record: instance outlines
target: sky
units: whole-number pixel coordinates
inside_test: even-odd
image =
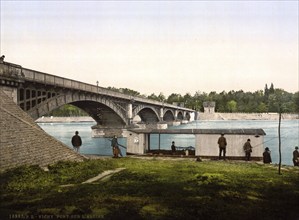
[[[218,92],[235,90],[252,91],[263,90],[266,84],[273,84],[275,88],[281,88],[292,93],[299,90],[298,55],[298,13],[299,9],[298,1],[243,1],[239,0],[223,1],[95,1],[25,1],[1,0],[1,35],[0,54],[5,56],[5,61],[18,64],[27,68],[96,85],[97,80],[102,87],[128,88],[146,95],[163,93],[166,97],[173,93],[184,95],[189,92],[192,96],[196,92]]]

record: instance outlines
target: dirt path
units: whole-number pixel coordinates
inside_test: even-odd
[[[103,180],[111,176],[116,173],[120,172],[125,169],[127,168],[119,168],[112,170],[108,170],[101,173],[99,175],[89,179],[81,183],[81,184],[85,184],[92,183],[99,180]],[[67,184],[65,185],[60,185],[60,187],[68,187],[73,186],[78,184]]]

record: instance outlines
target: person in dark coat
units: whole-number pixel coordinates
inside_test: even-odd
[[[252,140],[248,139],[247,140],[244,145],[243,148],[245,152],[245,159],[246,161],[250,161],[251,154],[252,150],[252,147],[250,141]]]
[[[294,166],[299,166],[299,157],[298,146],[296,146],[294,151],[293,152],[293,162]]]
[[[223,151],[223,159],[225,159],[226,153],[226,147],[227,145],[226,138],[225,138],[223,133],[222,133],[218,140],[219,150],[219,160],[221,159],[221,155]]]
[[[266,147],[264,152],[263,153],[263,162],[264,164],[268,164],[272,163],[270,152],[271,154],[271,152],[268,147]]]
[[[80,136],[78,135],[79,133],[80,132],[76,131],[74,136],[72,138],[71,142],[75,151],[78,152],[79,152],[79,149],[82,144],[82,141]]]
[[[176,150],[175,143],[176,142],[172,141],[171,150],[172,150],[172,154],[175,154]]]
[[[118,158],[119,153],[121,157],[122,156],[121,152],[118,145],[119,145],[117,139],[116,135],[114,135],[113,139],[111,141],[111,145],[113,152],[113,156],[114,158]]]

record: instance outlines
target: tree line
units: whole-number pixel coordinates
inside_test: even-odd
[[[259,90],[254,92],[245,92],[242,90],[236,91],[232,90],[228,92],[224,91],[218,93],[214,91],[208,93],[204,92],[198,91],[193,95],[189,93],[182,95],[174,92],[167,97],[162,93],[157,95],[153,93],[150,95],[143,95],[136,91],[126,88],[122,88],[108,87],[107,89],[136,97],[146,98],[166,103],[173,104],[175,103],[194,110],[203,112],[203,103],[207,101],[213,101],[216,103],[215,110],[217,112],[233,112],[256,113],[260,113],[277,112],[281,111],[287,113],[299,113],[299,92],[291,93],[279,88],[275,88],[272,82],[270,87],[266,84],[263,90]],[[73,105],[67,104],[51,112],[46,115],[59,116],[87,116],[87,113]]]
[[[228,92],[224,91],[218,93],[214,91],[209,93],[198,91],[192,96],[189,92],[184,95],[176,93],[172,93],[166,98],[162,92],[158,95],[153,93],[148,96],[142,95],[138,92],[130,89],[119,89],[112,87],[108,87],[108,89],[130,95],[134,96],[138,96],[154,100],[171,104],[176,103],[183,104],[184,107],[192,109],[203,112],[203,103],[207,101],[213,101],[216,103],[215,112],[233,112],[256,113],[278,112],[278,107],[281,105],[283,112],[288,113],[299,113],[299,92],[291,93],[279,88],[275,88],[272,82],[270,87],[266,84],[263,90],[259,90],[254,92],[245,92],[242,90],[236,91],[232,90]]]

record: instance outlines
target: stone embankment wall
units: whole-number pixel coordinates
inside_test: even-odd
[[[200,114],[199,115],[199,120],[278,120],[279,115],[277,114],[279,113],[202,113]],[[290,120],[299,119],[299,114],[282,114],[282,119],[286,120]]]
[[[56,117],[52,116],[50,117],[43,117],[39,118],[34,122],[41,123],[60,123],[77,122],[95,122],[93,118],[91,117],[86,116],[82,117],[83,116],[77,117]]]
[[[37,165],[44,167],[50,164],[63,160],[83,161],[85,157],[77,153],[62,143],[52,137],[45,132],[35,123],[33,119],[18,106],[14,103],[12,99],[10,98],[0,88],[0,170],[3,170],[21,165]]]

